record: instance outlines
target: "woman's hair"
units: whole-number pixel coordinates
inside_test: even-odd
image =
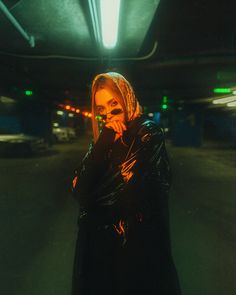
[[[92,124],[93,130],[94,142],[96,142],[99,136],[99,131],[98,122],[96,119],[96,109],[95,96],[96,92],[102,89],[106,89],[107,88],[116,94],[116,98],[121,105],[125,114],[125,120],[126,122],[130,121],[134,119],[138,116],[141,115],[142,111],[140,106],[134,94],[134,92],[130,84],[121,74],[114,72],[107,72],[109,73],[100,74],[95,77],[92,84],[91,94],[92,104]]]

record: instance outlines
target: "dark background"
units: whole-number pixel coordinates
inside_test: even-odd
[[[133,86],[145,113],[157,121],[165,129],[167,149],[172,167],[173,180],[170,196],[170,223],[173,254],[180,280],[183,295],[236,295],[235,219],[236,161],[236,108],[212,104],[213,99],[228,95],[213,93],[215,87],[228,87],[231,93],[236,87],[236,1],[203,0],[123,0],[118,45],[114,50],[104,50],[95,39],[87,0],[2,0],[0,4],[0,294],[15,295],[69,295],[77,229],[78,204],[73,200],[70,188],[74,169],[79,166],[91,140],[91,120],[85,113],[90,111],[90,84],[95,75],[105,71],[117,71],[126,76]],[[28,35],[34,37],[35,46],[31,47],[29,43],[9,21],[10,12]],[[163,109],[163,98],[167,96],[167,109]],[[25,90],[32,90],[32,96],[25,95]],[[79,109],[81,113],[76,113],[71,108]],[[65,110],[67,104],[71,109]]]

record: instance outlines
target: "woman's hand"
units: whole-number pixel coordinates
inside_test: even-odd
[[[124,131],[128,129],[127,128],[126,126],[123,122],[116,120],[118,121],[113,120],[115,121],[111,121],[105,124],[106,127],[112,129],[116,132],[116,135],[114,141],[115,141],[122,136]]]

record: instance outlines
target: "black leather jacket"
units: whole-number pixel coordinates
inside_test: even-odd
[[[81,216],[88,215],[93,219],[108,223],[115,222],[121,218],[125,218],[139,212],[147,215],[158,214],[162,214],[163,206],[167,201],[167,197],[170,185],[170,168],[165,146],[163,130],[154,122],[148,119],[144,115],[130,122],[127,127],[127,131],[124,132],[123,137],[114,143],[115,132],[111,129],[105,128],[102,131],[96,144],[91,144],[89,150],[83,160],[80,169],[76,169],[73,181],[73,190],[75,198],[79,201]]]

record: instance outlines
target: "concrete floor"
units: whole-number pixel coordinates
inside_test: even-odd
[[[0,159],[0,222],[1,226],[0,261],[0,294],[17,295],[65,295],[70,294],[71,275],[77,229],[76,225],[78,208],[70,193],[69,185],[73,169],[80,161],[88,145],[88,138],[83,138],[71,144],[55,145],[51,154],[32,158]],[[236,232],[235,219],[236,173],[236,151],[212,148],[181,148],[171,147],[168,143],[168,149],[173,171],[173,183],[170,196],[170,212],[173,254],[179,274],[183,295],[216,295],[220,294],[229,295],[236,295]]]
[[[193,295],[202,294],[223,294],[232,295],[236,293],[236,216],[236,164],[236,151],[212,149],[176,148],[170,148],[169,150],[173,171],[173,184],[171,192],[170,211],[172,229],[173,251],[181,282],[183,294],[189,294]]]

